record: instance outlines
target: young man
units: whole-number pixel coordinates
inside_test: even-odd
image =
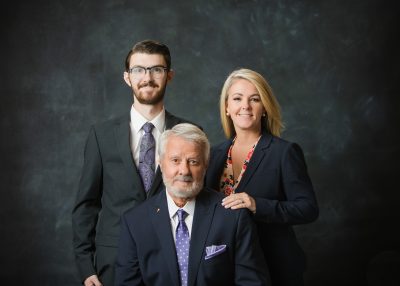
[[[162,185],[161,174],[155,163],[159,138],[162,132],[185,120],[176,117],[165,111],[163,100],[167,85],[172,79],[174,74],[171,68],[171,59],[168,47],[163,44],[154,41],[146,40],[136,44],[127,55],[125,65],[124,80],[132,90],[134,101],[129,114],[93,126],[90,131],[85,148],[84,163],[75,205],[72,213],[73,243],[77,265],[81,279],[85,286],[112,286],[114,282],[114,267],[120,230],[120,215],[128,209],[136,206],[150,197],[159,192]]]
[[[209,157],[209,142],[202,130],[191,124],[180,124],[164,132],[160,141],[160,165],[166,189],[139,206],[127,212],[122,216],[120,241],[116,269],[116,286],[140,286],[144,285],[159,286],[170,285],[183,286],[192,285],[217,286],[224,285],[263,286],[270,285],[267,267],[262,254],[255,226],[247,209],[236,210],[226,209],[221,205],[223,194],[202,187]]]

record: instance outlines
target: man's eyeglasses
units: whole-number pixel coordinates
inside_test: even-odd
[[[147,68],[139,66],[135,66],[131,68],[130,67],[129,71],[133,76],[134,78],[139,79],[145,76],[147,70],[149,71],[151,76],[153,76],[154,79],[158,79],[163,77],[165,73],[168,69],[167,68],[163,66],[159,66],[147,67]]]

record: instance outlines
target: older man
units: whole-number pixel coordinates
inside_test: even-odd
[[[203,188],[203,181],[209,157],[209,143],[204,133],[192,124],[179,124],[163,133],[160,140],[159,157],[162,174],[166,190],[124,214],[121,223],[121,233],[116,268],[116,286],[129,285],[208,285],[269,285],[269,275],[262,254],[254,225],[247,210],[230,210],[221,206],[222,194]]]

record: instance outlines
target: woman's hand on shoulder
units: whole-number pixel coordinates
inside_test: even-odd
[[[256,211],[256,203],[253,197],[249,196],[247,193],[243,192],[241,193],[235,193],[230,195],[226,197],[222,200],[222,205],[226,208],[237,209],[244,208],[248,208],[251,212],[255,213]]]

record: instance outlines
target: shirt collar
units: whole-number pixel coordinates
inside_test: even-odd
[[[161,133],[165,130],[165,109],[163,108],[161,112],[154,118],[150,121],[149,121],[140,113],[134,108],[134,105],[132,105],[130,114],[131,120],[131,124],[135,132],[138,133],[142,128],[145,123],[150,122],[154,125],[157,130]]]
[[[167,190],[166,191],[167,201],[168,205],[169,215],[172,220],[176,214],[177,210],[180,209],[174,202]],[[182,208],[187,214],[192,216],[194,215],[195,205],[196,199],[194,198],[186,203]]]

